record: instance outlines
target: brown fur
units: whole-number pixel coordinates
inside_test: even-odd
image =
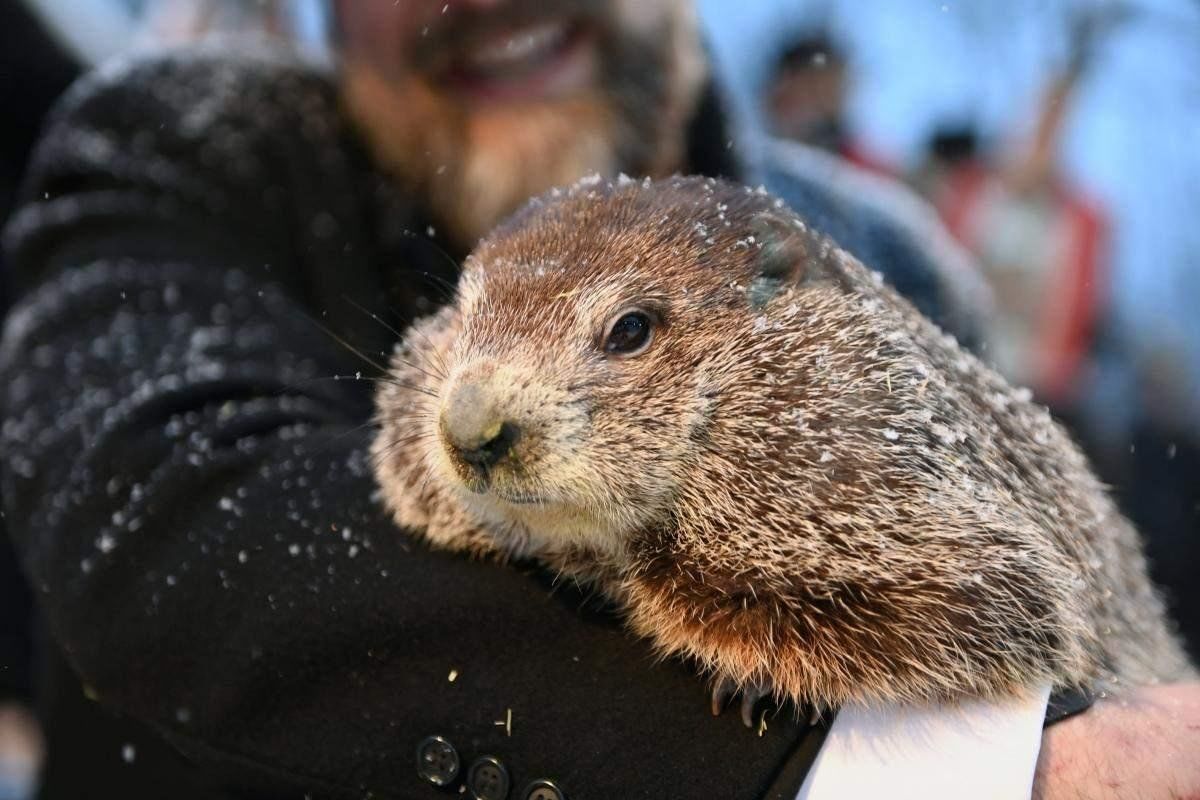
[[[762,193],[702,178],[649,183],[589,181],[534,202],[486,239],[467,261],[456,304],[415,327],[393,361],[394,379],[377,397],[381,430],[375,449],[377,477],[397,521],[442,547],[538,557],[559,570],[592,581],[625,608],[631,626],[667,654],[685,654],[722,679],[768,685],[787,697],[827,708],[848,702],[919,701],[1012,694],[1036,686],[1142,684],[1189,675],[1190,667],[1165,622],[1162,604],[1148,581],[1139,540],[1064,431],[1021,390],[1015,390],[845,252],[814,234],[780,202]],[[510,457],[473,493],[443,443],[438,423],[451,390],[465,382],[478,386],[498,416],[518,422],[524,434]],[[608,357],[597,347],[614,315],[631,306],[652,307],[663,321],[647,351],[629,358]]]

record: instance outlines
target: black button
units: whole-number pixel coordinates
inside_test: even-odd
[[[436,786],[443,787],[452,783],[457,776],[460,768],[460,760],[458,752],[447,740],[440,736],[430,736],[423,740],[417,747],[417,771],[421,778]]]
[[[526,786],[522,793],[521,800],[566,800],[565,793],[555,785],[552,781],[545,779],[537,779]]]
[[[508,797],[510,786],[510,777],[507,769],[500,760],[491,756],[480,756],[469,766],[466,781],[472,800],[504,800]]]

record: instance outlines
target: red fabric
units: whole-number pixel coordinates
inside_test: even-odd
[[[1106,225],[1099,208],[1059,180],[1036,200],[1049,206],[1038,213],[1038,218],[1048,222],[1044,238],[1022,243],[1034,248],[1034,263],[1026,265],[1037,278],[1020,302],[1037,304],[1035,309],[1000,306],[999,313],[1028,318],[1032,331],[1021,356],[1023,374],[1042,398],[1050,402],[1069,403],[1092,341],[1104,278],[1101,263]],[[1015,207],[1035,201],[1012,192],[993,168],[972,160],[950,170],[933,189],[931,199],[951,234],[979,258],[992,279],[997,277],[996,265],[988,264],[982,239],[990,233],[984,226],[995,218],[998,206],[1011,205]]]
[[[1101,272],[1099,263],[1103,225],[1099,212],[1080,197],[1057,188],[1062,207],[1061,224],[1067,237],[1066,246],[1043,305],[1040,340],[1044,346],[1039,349],[1037,371],[1039,388],[1048,399],[1065,401],[1069,399],[1090,345],[1100,302]]]

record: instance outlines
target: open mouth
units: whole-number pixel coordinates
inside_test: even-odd
[[[478,38],[459,48],[451,55],[443,73],[448,84],[457,91],[475,101],[510,101],[516,99],[538,99],[563,95],[585,88],[594,80],[596,60],[591,44],[593,37],[582,23],[561,19],[537,22]]]

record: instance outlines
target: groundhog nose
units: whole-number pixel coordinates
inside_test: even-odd
[[[458,456],[467,464],[479,472],[484,472],[508,456],[519,435],[519,429],[510,422],[505,421],[489,430],[490,437],[486,433],[477,446],[471,447],[461,447],[456,445]]]
[[[519,427],[499,413],[489,401],[485,393],[476,383],[465,383],[455,389],[442,411],[441,425],[446,442],[458,458],[477,471],[484,472],[507,456],[520,435]]]

